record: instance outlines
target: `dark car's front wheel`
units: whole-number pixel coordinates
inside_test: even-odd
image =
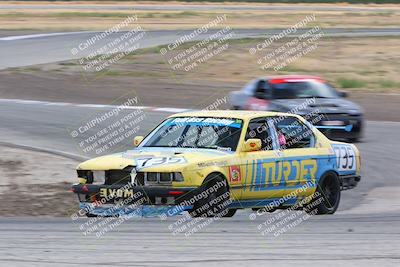
[[[219,174],[213,174],[209,175],[205,180],[199,189],[194,197],[195,201],[193,208],[190,212],[191,217],[214,217],[218,216],[223,217],[231,217],[235,214],[236,210],[228,209],[227,208],[230,197],[230,194],[226,179],[225,179]]]
[[[316,191],[313,198],[311,202],[307,205],[305,210],[310,213],[321,215],[322,214],[333,214],[337,209],[339,205],[341,194],[341,189],[340,182],[339,178],[337,174],[333,172],[326,172],[321,178],[318,183]]]

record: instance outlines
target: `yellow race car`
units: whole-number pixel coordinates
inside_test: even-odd
[[[124,152],[95,158],[81,163],[77,168],[79,183],[73,185],[71,190],[79,196],[81,209],[89,216],[110,216],[128,214],[140,207],[165,207],[167,216],[171,216],[186,210],[193,216],[218,216],[229,217],[234,215],[237,209],[251,208],[256,209],[268,207],[272,210],[291,207],[302,208],[309,212],[310,207],[318,214],[333,214],[338,207],[342,190],[355,187],[360,180],[360,155],[358,149],[352,144],[331,141],[300,116],[286,113],[243,111],[202,111],[181,113],[169,117],[145,137],[137,136],[134,140],[135,148]]]

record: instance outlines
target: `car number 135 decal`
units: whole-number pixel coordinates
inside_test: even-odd
[[[356,169],[356,163],[357,165],[356,155],[354,150],[352,146],[348,145],[332,145],[332,147],[335,153],[337,162],[337,167],[339,171],[357,170]]]
[[[136,161],[137,168],[151,167],[153,166],[169,164],[175,164],[184,163],[186,162],[185,158],[181,157],[145,157],[141,158],[137,158]]]

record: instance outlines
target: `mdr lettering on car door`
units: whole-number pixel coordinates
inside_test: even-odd
[[[337,167],[339,171],[356,171],[357,163],[356,154],[352,146],[350,145],[343,144],[339,144],[337,145],[332,145],[332,147],[335,153],[337,162]]]

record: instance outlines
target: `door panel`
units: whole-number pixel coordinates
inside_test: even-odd
[[[282,186],[282,167],[281,156],[275,151],[260,151],[258,152],[250,152],[251,156],[247,156],[247,160],[245,166],[245,185],[243,190],[242,199],[269,198],[280,197],[280,190]]]
[[[283,169],[282,173],[286,188],[286,194],[295,191],[297,196],[307,196],[314,192],[318,175],[318,170],[321,163],[321,158],[318,150],[315,146],[315,137],[311,129],[297,118],[290,116],[286,116],[282,120],[275,122],[275,129],[280,148],[282,152],[282,163]],[[304,190],[299,190],[304,188]]]
[[[244,164],[245,181],[245,185],[243,189],[242,199],[249,199],[270,198],[279,197],[281,188],[282,170],[281,153],[275,149],[277,148],[273,133],[271,131],[270,125],[268,117],[253,119],[249,124],[249,128],[246,135],[246,139],[251,138],[257,138],[262,140],[262,151],[248,152],[242,157],[247,160]]]

